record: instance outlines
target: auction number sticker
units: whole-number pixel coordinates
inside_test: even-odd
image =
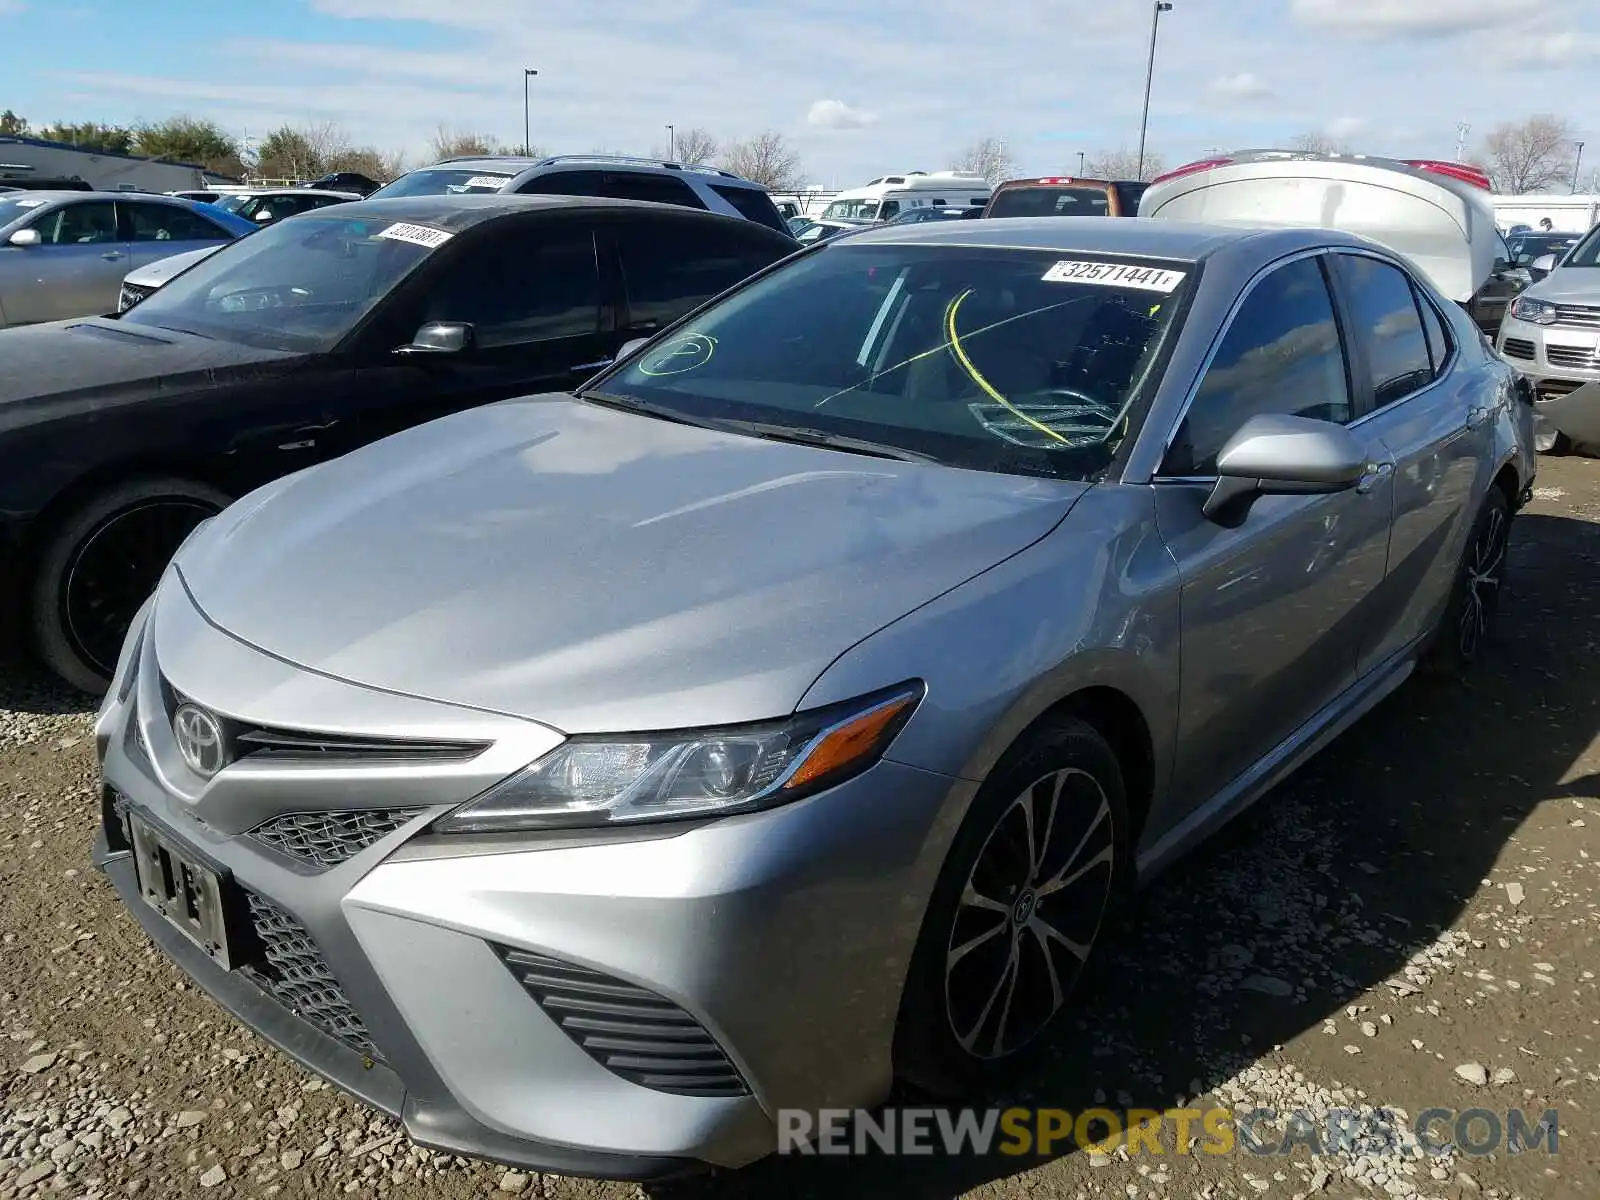
[[[467,189],[488,189],[497,191],[505,185],[508,177],[500,176],[481,175],[469,178],[463,186]]]
[[[1186,277],[1186,273],[1181,271],[1112,263],[1065,260],[1056,262],[1042,277],[1044,282],[1081,283],[1171,293]]]
[[[442,245],[452,237],[451,233],[423,225],[403,222],[393,224],[378,233],[377,237],[406,242],[432,249]]]

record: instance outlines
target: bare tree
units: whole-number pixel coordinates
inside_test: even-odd
[[[1298,135],[1290,140],[1292,148],[1306,153],[1323,154],[1350,154],[1352,150],[1349,144],[1322,132],[1310,131]]]
[[[799,187],[804,180],[798,153],[789,144],[782,134],[774,131],[766,131],[724,147],[720,154],[719,165],[730,172],[775,191],[787,191]]]
[[[441,122],[430,142],[430,149],[435,160],[474,155],[486,155],[496,153],[498,148],[489,135],[463,130],[457,130]]]
[[[325,162],[326,172],[355,172],[379,182],[389,181],[404,173],[406,167],[404,153],[385,151],[373,146],[350,147],[328,157]]]
[[[1145,152],[1142,173],[1139,167],[1138,153],[1124,148],[1111,151],[1103,151],[1088,157],[1084,169],[1088,177],[1109,180],[1149,180],[1165,171],[1164,159],[1159,154],[1147,148]]]
[[[952,157],[951,169],[975,173],[983,176],[991,186],[995,186],[1015,173],[1015,162],[1004,139],[987,136]]]
[[[1574,142],[1572,125],[1567,119],[1548,114],[1538,114],[1519,122],[1508,122],[1496,126],[1486,138],[1481,153],[1497,191],[1507,194],[1534,193],[1570,183],[1574,168]]]
[[[673,160],[690,165],[710,163],[716,158],[719,148],[718,140],[703,128],[696,127],[680,132],[676,132],[669,145],[652,148],[652,157]]]

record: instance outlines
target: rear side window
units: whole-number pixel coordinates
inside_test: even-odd
[[[648,221],[632,221],[616,226],[615,237],[621,264],[631,331],[662,328],[784,255],[784,248],[761,235],[747,236],[736,223],[729,221],[727,227],[712,227],[697,221]]]
[[[704,211],[706,206],[689,186],[680,179],[668,176],[638,172],[608,173],[604,176],[599,194],[611,198],[670,204]]]
[[[1392,404],[1431,382],[1435,375],[1429,347],[1410,281],[1397,267],[1377,259],[1359,255],[1343,254],[1337,256],[1355,327],[1363,333],[1376,409]]]
[[[1424,294],[1415,290],[1415,300],[1421,313],[1426,334],[1435,378],[1441,374],[1453,350],[1453,342],[1437,310]]]
[[[213,241],[230,240],[230,236],[205,218],[187,209],[174,205],[120,202],[119,206],[127,222],[129,240],[137,242],[162,241]]]
[[[780,232],[788,232],[787,226],[767,193],[754,188],[744,188],[712,184],[712,191],[726,202],[745,218]]]
[[[995,195],[988,209],[988,217],[1101,216],[1109,214],[1109,197],[1103,189],[1093,188],[1033,186],[1005,189]]]
[[[1161,473],[1175,477],[1208,477],[1215,474],[1217,453],[1250,417],[1266,414],[1286,414],[1346,424],[1354,416],[1340,332],[1323,272],[1317,258],[1309,257],[1285,264],[1260,281],[1241,304],[1202,380],[1194,400],[1175,434]]]

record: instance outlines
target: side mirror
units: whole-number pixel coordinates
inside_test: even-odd
[[[1256,496],[1275,494],[1329,494],[1356,486],[1367,472],[1367,457],[1362,442],[1343,426],[1319,420],[1278,414],[1264,414],[1250,418],[1227,442],[1217,458],[1218,480],[1203,509],[1207,517],[1225,524],[1243,511]]]
[[[1546,254],[1534,259],[1529,265],[1531,270],[1545,274],[1552,272],[1557,266],[1557,256],[1553,254]]]
[[[263,209],[257,211],[252,218],[256,222],[264,224],[273,220],[273,213],[269,210]]]
[[[18,230],[11,234],[8,240],[10,245],[20,247],[34,247],[42,244],[42,236],[37,229],[27,228]]]
[[[470,351],[475,347],[475,327],[468,323],[444,322],[430,322],[421,326],[410,344],[396,348],[395,354],[406,355],[460,354]]]
[[[1504,257],[1497,256],[1493,263],[1492,270],[1495,273],[1500,273],[1506,271],[1514,265],[1512,261]]]
[[[649,337],[640,337],[629,340],[621,347],[616,356],[616,361],[620,361],[630,356],[650,341]]]

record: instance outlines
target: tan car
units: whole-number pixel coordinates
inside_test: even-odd
[[[1140,199],[1149,184],[1136,181],[1113,181],[1065,177],[1043,177],[1005,181],[996,188],[981,217],[1104,216],[1132,217],[1137,215]]]

